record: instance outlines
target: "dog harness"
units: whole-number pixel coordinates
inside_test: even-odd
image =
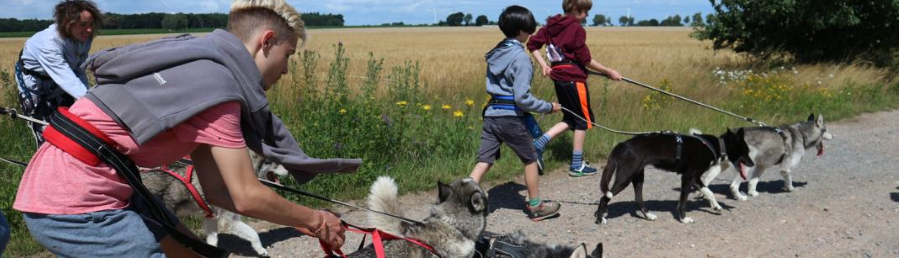
[[[226,257],[230,254],[222,249],[207,244],[184,234],[177,230],[175,221],[165,214],[165,209],[143,185],[138,168],[130,158],[115,149],[116,144],[101,131],[86,121],[68,111],[68,108],[60,107],[56,113],[51,116],[50,123],[43,135],[48,142],[79,160],[91,166],[97,166],[102,162],[112,167],[133,188],[135,193],[146,202],[150,212],[155,220],[162,225],[170,236],[187,248],[204,257]]]
[[[419,246],[427,250],[436,256],[440,257],[440,255],[435,251],[433,247],[428,245],[417,239],[398,236],[373,228],[367,228],[355,225],[342,220],[342,225],[345,230],[366,235],[372,235],[373,246],[374,246],[377,258],[385,258],[384,243],[385,240],[403,240]],[[327,257],[335,257],[348,258],[341,250],[332,251],[322,240],[319,240],[320,246],[325,253]],[[365,235],[364,237],[358,249],[362,249],[365,243]]]
[[[714,157],[713,165],[714,164],[721,161],[727,156],[724,144],[724,140],[719,137],[717,137],[718,140],[719,152],[717,152],[710,142],[702,137],[694,135],[683,135],[697,139],[705,146],[710,150]],[[676,158],[675,156],[676,163],[680,162],[682,154],[682,150],[684,142],[681,134],[676,133],[668,131],[666,132],[662,132],[662,134],[670,134],[674,136],[676,141]]]
[[[483,236],[476,243],[476,252],[482,256],[479,258],[493,258],[498,252],[507,255],[511,256],[515,258],[522,258],[526,257],[522,252],[524,246],[517,245],[505,242],[506,241],[499,240],[497,236],[493,236],[489,237]]]
[[[165,172],[171,176],[175,178],[184,185],[191,194],[191,195],[200,208],[204,210],[206,218],[213,218],[214,215],[211,209],[201,195],[198,189],[191,183],[194,169],[193,165],[188,165],[186,168],[185,175],[183,176],[176,172],[168,168],[168,166],[161,166],[158,170]]]

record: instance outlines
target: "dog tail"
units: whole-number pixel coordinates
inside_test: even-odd
[[[621,148],[618,148],[619,146],[616,147],[611,154],[607,164],[603,171],[600,184],[601,193],[606,197],[610,199],[613,197],[613,193],[609,189],[609,184],[617,168],[618,159],[618,155],[616,155],[616,151],[621,151]]]
[[[695,135],[704,134],[698,129],[694,128],[690,128],[689,131],[689,132],[691,135]]]
[[[385,176],[379,176],[371,188],[367,201],[367,205],[370,209],[400,216],[404,216],[398,198],[398,188],[395,182],[392,178]],[[385,232],[397,235],[401,235],[402,227],[401,220],[376,213],[368,212],[367,218],[370,225]]]

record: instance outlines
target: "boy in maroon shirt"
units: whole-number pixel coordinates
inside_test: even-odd
[[[587,129],[593,128],[591,123],[595,121],[590,102],[590,94],[586,86],[587,74],[587,68],[604,74],[615,81],[621,80],[621,76],[614,70],[606,67],[592,59],[590,52],[586,45],[586,32],[580,23],[588,16],[588,12],[592,7],[592,0],[563,0],[564,15],[558,15],[548,19],[546,25],[531,37],[527,44],[527,48],[533,55],[540,65],[544,76],[548,75],[553,79],[559,103],[565,108],[577,113],[583,120],[565,111],[562,122],[556,124],[543,135],[534,141],[537,154],[539,167],[543,171],[543,164],[542,153],[550,139],[568,130],[574,130],[573,149],[573,155],[569,176],[578,177],[596,174],[597,170],[586,163],[583,158],[583,145]],[[546,44],[548,61],[541,56],[540,50]]]

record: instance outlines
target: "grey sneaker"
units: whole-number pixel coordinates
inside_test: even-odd
[[[529,205],[526,205],[528,209],[529,215],[528,213],[530,219],[535,222],[544,220],[545,219],[557,215],[561,205],[559,202],[553,201],[542,201],[541,204],[536,207],[533,207]]]

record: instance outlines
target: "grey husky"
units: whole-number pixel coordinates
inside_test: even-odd
[[[748,194],[753,197],[758,195],[756,187],[763,172],[770,167],[778,167],[784,179],[784,189],[791,192],[793,188],[791,172],[799,164],[807,149],[817,147],[819,157],[824,153],[824,141],[833,139],[832,134],[828,132],[821,114],[816,118],[815,114],[810,114],[806,121],[777,127],[751,127],[743,128],[745,132],[744,138],[750,150],[750,157],[756,165],[747,169],[753,172],[748,181]],[[741,177],[736,177],[730,185],[730,189],[735,198],[742,201],[748,198],[739,191]],[[703,178],[704,184],[708,184],[719,173],[709,173]]]
[[[602,244],[598,244],[592,253],[588,255],[586,246],[582,243],[574,247],[559,245],[551,245],[529,241],[521,231],[518,231],[513,233],[495,237],[486,237],[476,245],[478,252],[473,258],[562,258],[566,257],[573,258],[602,258]]]
[[[475,242],[486,227],[487,207],[488,201],[486,192],[482,190],[478,183],[470,178],[465,178],[449,184],[438,183],[438,196],[437,203],[432,206],[428,217],[419,223],[404,222],[398,219],[373,213],[368,213],[368,221],[371,226],[383,231],[394,235],[416,239],[432,247],[435,253],[404,240],[390,240],[384,242],[384,249],[386,257],[398,257],[417,258],[432,257],[455,258],[468,258],[473,257],[475,250]],[[396,183],[389,177],[379,177],[371,187],[367,202],[368,208],[396,215],[403,216],[403,208],[398,199],[398,189]],[[374,248],[371,244],[365,248],[349,255],[349,257],[377,257]]]
[[[159,196],[167,208],[180,218],[189,217],[202,218],[202,222],[208,244],[216,246],[218,241],[218,233],[228,233],[246,240],[251,243],[252,248],[260,255],[267,256],[267,251],[262,245],[257,232],[241,220],[242,216],[214,206],[209,206],[213,217],[204,217],[206,213],[197,203],[183,182],[168,174],[160,169],[151,169],[141,173],[142,180],[147,189],[153,194]],[[251,151],[251,160],[259,178],[277,182],[277,176],[287,175],[287,170],[282,166],[267,160]],[[191,184],[203,195],[197,176],[192,176]],[[171,169],[184,176],[185,172],[185,167],[174,165]]]

